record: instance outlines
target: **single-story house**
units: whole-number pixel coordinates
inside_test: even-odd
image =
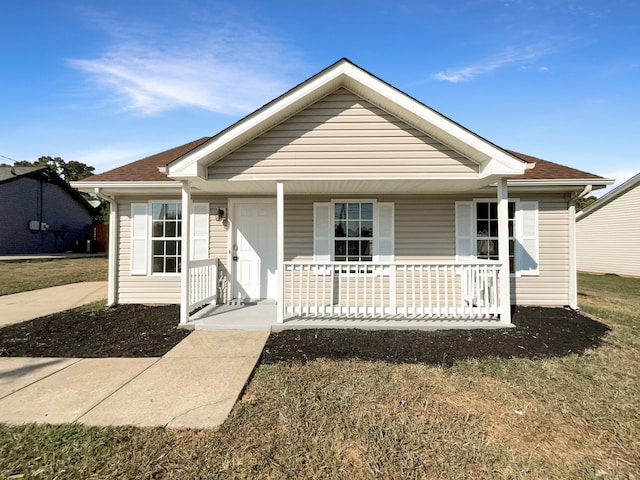
[[[236,299],[271,299],[277,302],[277,322],[293,317],[415,317],[446,325],[511,324],[511,305],[576,306],[574,203],[583,191],[612,183],[599,176],[500,148],[343,58],[221,132],[75,183],[75,187],[98,194],[111,201],[109,303],[181,303],[181,323],[189,322],[189,312],[203,303]]]
[[[55,253],[69,251],[78,240],[86,241],[95,211],[94,207],[80,194],[48,167],[0,166],[0,255]]]
[[[640,218],[636,212],[640,204],[640,173],[606,194],[595,202],[576,214],[576,223],[577,267],[579,271],[598,273],[607,273],[640,277]]]

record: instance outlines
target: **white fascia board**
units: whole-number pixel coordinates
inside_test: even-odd
[[[130,181],[100,182],[79,181],[75,182],[70,182],[70,185],[80,191],[88,193],[94,193],[96,188],[108,191],[131,191],[131,193],[139,192],[143,193],[148,190],[169,189],[177,189],[181,188],[182,183],[178,181],[158,181],[148,182],[142,181],[134,182]]]
[[[533,179],[527,180],[509,179],[509,185],[518,186],[536,187],[541,186],[568,186],[583,187],[587,185],[598,186],[604,187],[610,185],[616,181],[609,179],[557,179],[539,180]]]

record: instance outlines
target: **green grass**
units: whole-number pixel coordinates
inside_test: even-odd
[[[318,360],[304,366],[261,365],[228,420],[220,429],[195,431],[133,428],[94,428],[77,425],[0,426],[0,478],[141,478],[338,478],[361,479],[379,478],[516,479],[637,479],[640,468],[640,374],[638,280],[615,277],[580,276],[580,290],[585,310],[600,312],[612,329],[601,347],[584,355],[542,360],[506,360],[492,358],[460,362],[449,368],[414,365],[391,365],[380,362]]]
[[[0,261],[0,295],[4,295],[79,282],[102,281],[107,281],[108,261],[106,257],[91,257],[87,258],[13,261]]]

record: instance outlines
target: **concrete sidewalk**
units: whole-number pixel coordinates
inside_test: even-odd
[[[31,422],[58,423],[78,422],[97,426],[122,425],[204,428],[217,426],[224,422],[249,378],[259,358],[269,333],[264,331],[218,330],[214,331],[194,331],[162,358],[118,358],[96,359],[58,358],[0,358],[0,422],[19,424]]]
[[[20,322],[74,308],[89,303],[107,298],[107,282],[85,282],[59,286],[9,295],[0,296],[0,327],[14,323]]]

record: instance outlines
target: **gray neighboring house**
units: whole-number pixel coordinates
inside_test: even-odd
[[[640,277],[640,218],[637,213],[640,202],[640,173],[605,195],[576,215],[577,267],[579,271],[598,273],[607,273]]]
[[[86,241],[95,210],[80,194],[48,167],[24,167],[2,166],[0,170],[0,255],[23,254],[56,253],[72,250],[77,240]]]

